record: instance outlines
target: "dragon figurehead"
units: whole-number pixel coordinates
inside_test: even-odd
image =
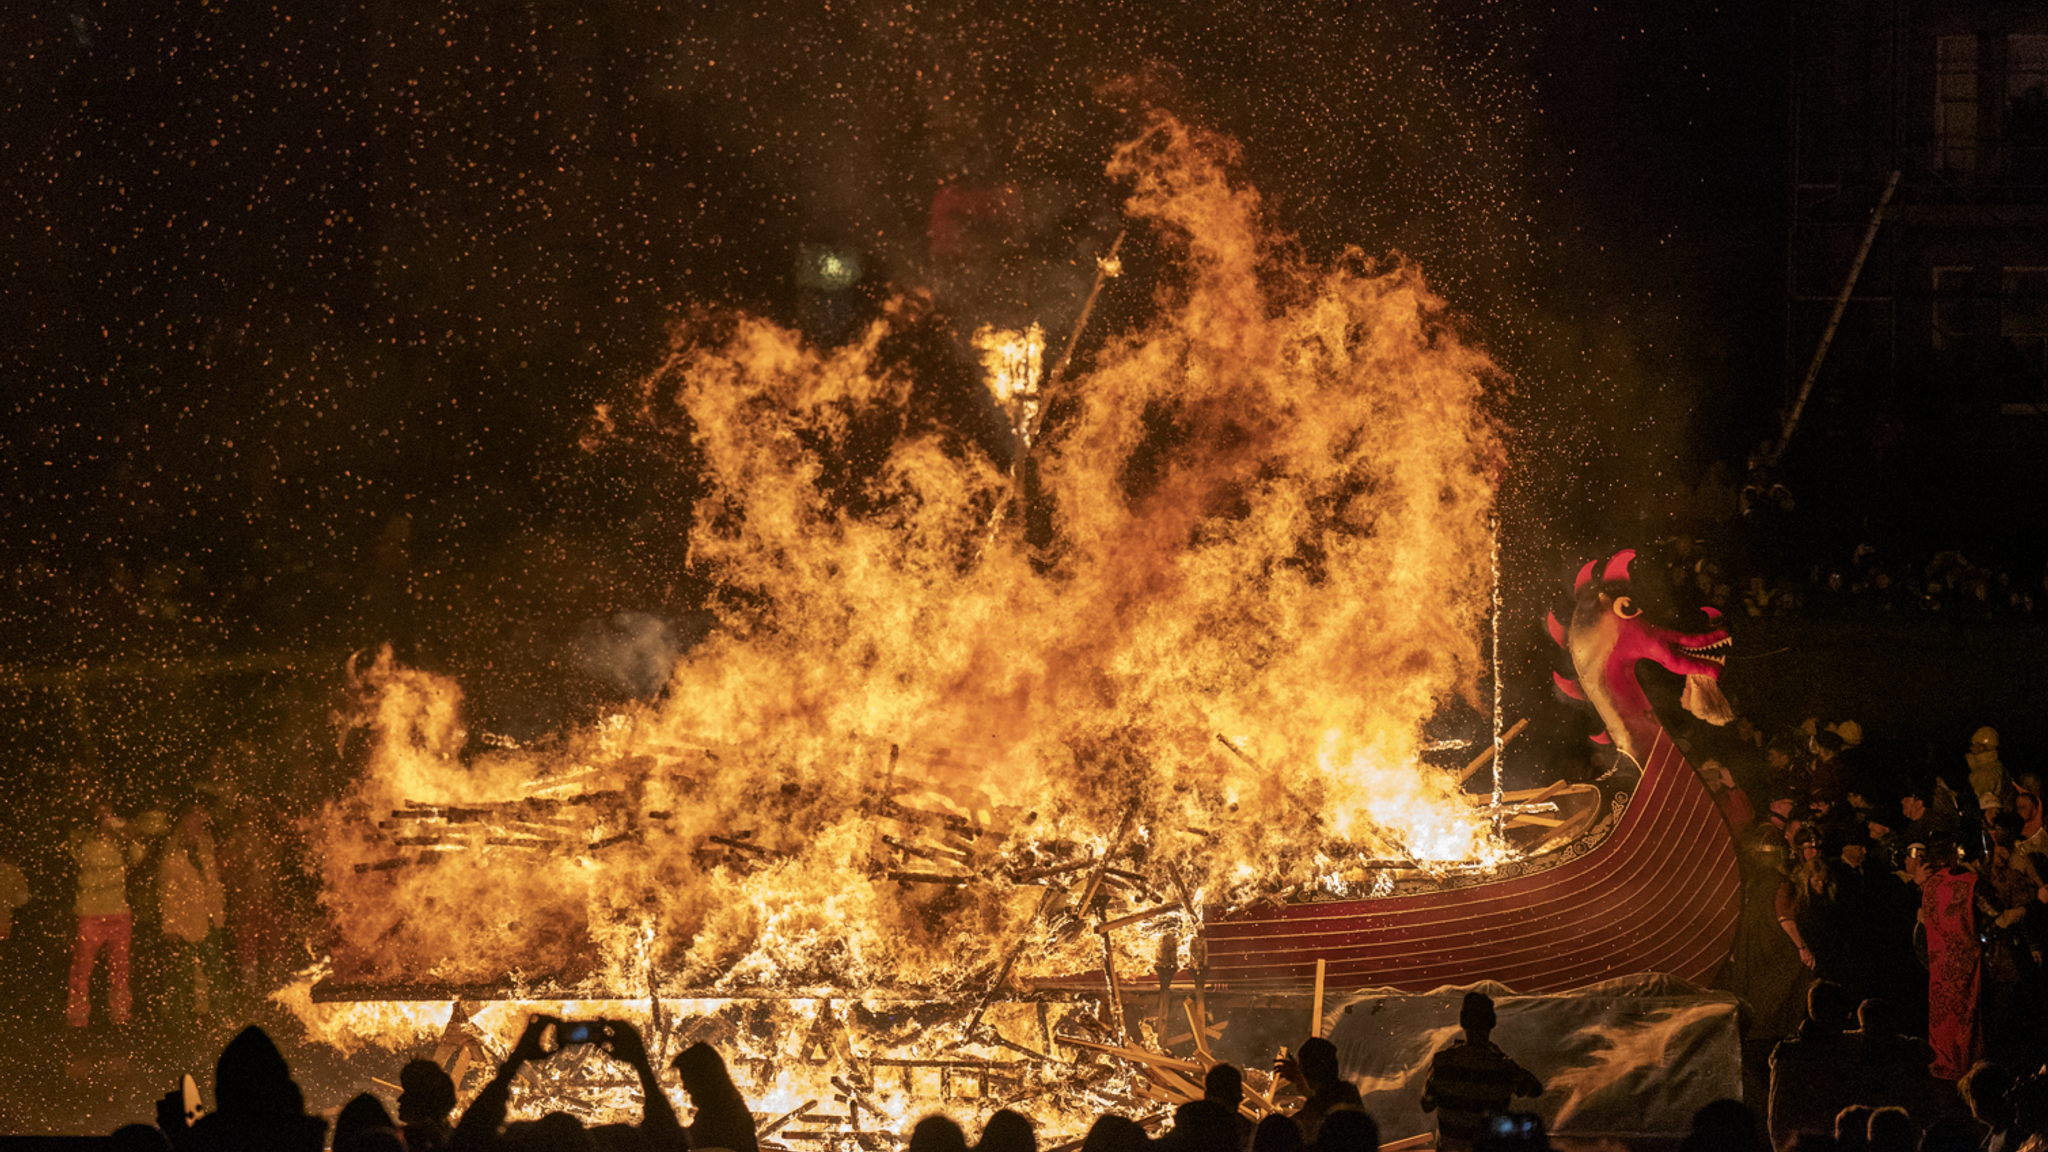
[[[1698,634],[1684,634],[1648,623],[1632,594],[1629,566],[1636,552],[1624,549],[1610,558],[1595,581],[1596,562],[1589,562],[1579,573],[1574,584],[1574,607],[1568,631],[1553,612],[1547,620],[1551,637],[1570,654],[1577,678],[1552,673],[1560,689],[1573,698],[1590,703],[1602,719],[1606,731],[1593,739],[1610,743],[1640,767],[1662,727],[1638,679],[1636,663],[1648,659],[1687,679],[1680,703],[1691,714],[1720,726],[1734,717],[1717,684],[1731,640],[1725,627]],[[1711,623],[1717,623],[1722,613],[1709,606],[1702,609]]]

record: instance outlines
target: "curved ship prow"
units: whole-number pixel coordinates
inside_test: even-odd
[[[1726,632],[1685,635],[1644,624],[1625,590],[1631,551],[1614,556],[1596,583],[1589,563],[1574,588],[1577,606],[1569,633],[1552,617],[1552,636],[1572,654],[1580,679],[1559,681],[1567,693],[1597,705],[1617,753],[1640,768],[1583,834],[1482,875],[1413,878],[1376,897],[1268,907],[1210,917],[1203,930],[1210,982],[1233,991],[1296,990],[1314,981],[1319,960],[1332,987],[1381,987],[1420,992],[1446,985],[1493,979],[1524,993],[1563,991],[1633,973],[1660,972],[1707,985],[1730,952],[1739,911],[1739,876],[1728,819],[1649,706],[1633,673],[1637,659],[1652,659],[1688,678],[1688,707],[1699,701],[1703,719],[1725,721],[1725,706],[1715,685]]]

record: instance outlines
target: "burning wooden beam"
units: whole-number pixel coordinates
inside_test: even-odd
[[[1117,1056],[1124,1059],[1165,1069],[1185,1072],[1206,1073],[1206,1069],[1200,1064],[1168,1056],[1162,1056],[1131,1046],[1100,1043],[1064,1034],[1058,1034],[1054,1037],[1057,1043],[1090,1051]]]
[[[955,863],[971,867],[974,862],[972,853],[946,846],[913,844],[883,833],[880,838],[884,843],[908,855],[937,862]]]
[[[1170,913],[1183,911],[1183,905],[1176,901],[1106,921],[1099,925],[1098,930],[1104,932],[1146,922]]]
[[[1096,862],[1091,856],[1080,859],[1023,871],[1014,874],[1012,878],[1016,883],[1025,884],[1061,875],[1087,867]]]
[[[742,839],[710,834],[706,839],[711,843],[750,854],[765,860],[786,858],[788,854],[777,850],[750,843]]]
[[[1491,745],[1456,775],[1455,782],[1461,786],[1483,767],[1492,760],[1497,751],[1517,736],[1528,724],[1528,718],[1523,718],[1510,727],[1496,744]]]
[[[757,1139],[771,1136],[792,1121],[804,1118],[818,1105],[820,1101],[813,1099],[771,1121],[757,1128]]]
[[[974,883],[980,878],[969,875],[963,875],[894,871],[884,872],[884,878],[906,884],[914,883],[962,886]]]

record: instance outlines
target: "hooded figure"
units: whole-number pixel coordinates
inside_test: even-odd
[[[335,1120],[332,1145],[335,1152],[407,1152],[395,1123],[380,1101],[371,1093],[362,1093],[351,1100],[341,1109]]]
[[[322,1152],[326,1141],[326,1123],[320,1117],[305,1115],[302,1092],[291,1077],[288,1064],[264,1030],[252,1024],[233,1038],[221,1054],[216,1064],[215,1111],[199,1119],[183,1147],[194,1152]]]

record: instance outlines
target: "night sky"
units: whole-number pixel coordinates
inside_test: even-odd
[[[573,667],[577,631],[626,609],[688,622],[704,591],[683,564],[691,477],[671,461],[577,447],[592,411],[652,366],[677,315],[714,303],[761,311],[827,342],[842,337],[893,286],[932,289],[943,320],[928,336],[935,390],[974,388],[961,340],[977,322],[1037,317],[1063,337],[1082,250],[1116,231],[1119,196],[1101,166],[1148,99],[1241,141],[1245,175],[1308,254],[1402,252],[1419,262],[1517,382],[1501,403],[1515,457],[1506,503],[1518,579],[1531,588],[1631,530],[1635,501],[1741,453],[1769,427],[1782,385],[1783,19],[1771,5],[1418,3],[956,4],[870,0],[765,5],[300,3],[118,5],[39,2],[6,7],[0,299],[6,412],[0,660],[14,685],[6,756],[23,772],[96,761],[141,793],[198,772],[227,729],[260,735],[298,782],[322,760],[324,698],[302,676],[387,639],[407,658],[461,675],[485,728],[529,737],[619,697],[623,689]],[[941,261],[928,240],[935,195],[1021,187],[1031,219],[982,269]],[[800,275],[806,255],[830,249],[859,259],[862,281],[832,294]],[[1148,293],[1127,280],[1113,287],[1094,323],[1102,333],[1141,314]]]

